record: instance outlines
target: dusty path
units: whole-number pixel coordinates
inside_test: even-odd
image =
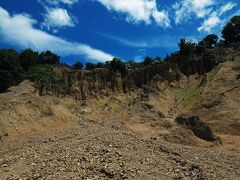
[[[17,179],[21,178],[26,179],[235,179],[240,179],[240,151],[229,151],[218,148],[208,149],[169,144],[158,139],[149,139],[138,136],[129,131],[124,130],[123,126],[117,122],[111,121],[98,122],[86,120],[81,120],[76,127],[53,132],[45,135],[30,137],[26,139],[1,143],[0,150],[0,179]]]

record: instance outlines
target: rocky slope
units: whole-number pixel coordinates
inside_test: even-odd
[[[0,179],[235,179],[239,179],[240,154],[239,150],[231,151],[220,148],[201,148],[182,146],[167,143],[159,139],[143,137],[130,131],[126,132],[122,124],[114,121],[114,120],[106,122],[98,121],[80,120],[78,124],[73,128],[69,128],[39,136],[32,136],[26,139],[18,141],[11,141],[1,146],[0,153]]]
[[[66,83],[70,79],[75,79],[76,83],[68,94],[54,93],[54,89],[41,93],[28,81],[24,81],[18,86],[10,88],[8,92],[0,95],[0,179],[119,179],[239,179],[240,165],[240,86],[240,57],[235,52],[234,59],[228,57],[229,61],[222,63],[205,75],[179,76],[169,71],[163,73],[156,65],[155,69],[148,67],[143,70],[130,73],[126,78],[119,73],[113,73],[102,69],[95,72],[84,72],[80,71],[68,72],[55,68],[55,72],[62,76]]]

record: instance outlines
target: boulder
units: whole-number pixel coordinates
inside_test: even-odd
[[[178,116],[175,120],[178,124],[183,125],[190,129],[191,129],[195,136],[199,137],[201,139],[208,141],[216,141],[218,139],[214,134],[210,128],[205,122],[201,121],[199,117],[195,116],[189,117],[189,118]]]

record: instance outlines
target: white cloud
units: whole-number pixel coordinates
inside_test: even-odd
[[[219,14],[221,15],[227,12],[228,11],[232,10],[232,9],[236,6],[238,5],[236,3],[228,2],[228,3],[220,7],[220,11]]]
[[[71,5],[79,1],[77,0],[54,0],[57,1],[67,4]]]
[[[51,5],[59,5],[61,3],[69,5],[72,5],[78,2],[80,0],[39,0],[39,2],[43,3],[47,3]]]
[[[221,22],[221,21],[216,12],[215,12],[207,19],[205,19],[201,26],[198,28],[198,31],[204,31],[210,33],[211,33],[212,29],[219,25]]]
[[[66,9],[58,8],[46,8],[47,12],[44,16],[44,22],[41,24],[44,26],[49,30],[52,28],[72,27],[74,27],[75,26],[73,18],[74,19],[76,18],[72,17],[71,17]]]
[[[85,44],[72,42],[68,41],[56,36],[51,35],[41,30],[35,28],[32,26],[38,22],[29,16],[25,14],[16,14],[12,16],[4,9],[0,6],[0,37],[3,42],[16,46],[20,48],[32,48],[39,51],[50,50],[63,56],[72,55],[76,55],[83,56],[91,60],[96,60],[101,61],[112,60],[113,56],[104,52],[100,50],[95,49]]]
[[[219,26],[220,27],[222,27],[224,23],[225,20],[224,19],[222,20],[221,18],[223,14],[233,9],[237,4],[230,2],[227,3],[219,7],[218,10],[212,11],[212,12],[208,18],[204,20],[204,21],[198,29],[198,31],[203,32],[211,33],[213,29]]]
[[[185,22],[191,18],[194,15],[199,18],[203,18],[211,13],[212,9],[212,7],[215,3],[215,0],[183,0],[179,2],[178,2],[173,5],[173,9],[175,10],[175,23],[178,24]]]
[[[157,8],[156,0],[130,0],[132,1],[126,0],[94,0],[97,1],[106,7],[108,10],[117,12],[126,15],[126,20],[129,22],[137,23],[141,22],[145,22],[146,24],[150,24],[154,22],[155,22],[159,25],[165,27],[170,27],[170,20],[166,11],[159,11]]]

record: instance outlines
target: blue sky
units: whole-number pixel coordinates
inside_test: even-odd
[[[180,38],[184,37],[196,42],[209,33],[221,34],[221,29],[233,15],[240,15],[240,4],[239,0],[138,0],[0,0],[0,48],[14,48],[18,50],[22,50],[26,48],[31,48],[39,51],[50,50],[60,55],[62,60],[67,63],[71,64],[79,60],[83,62],[91,62],[111,60],[114,57],[118,57],[124,60],[133,60],[140,61],[146,56],[160,56],[164,57],[167,53],[173,52],[177,50],[177,44]]]

